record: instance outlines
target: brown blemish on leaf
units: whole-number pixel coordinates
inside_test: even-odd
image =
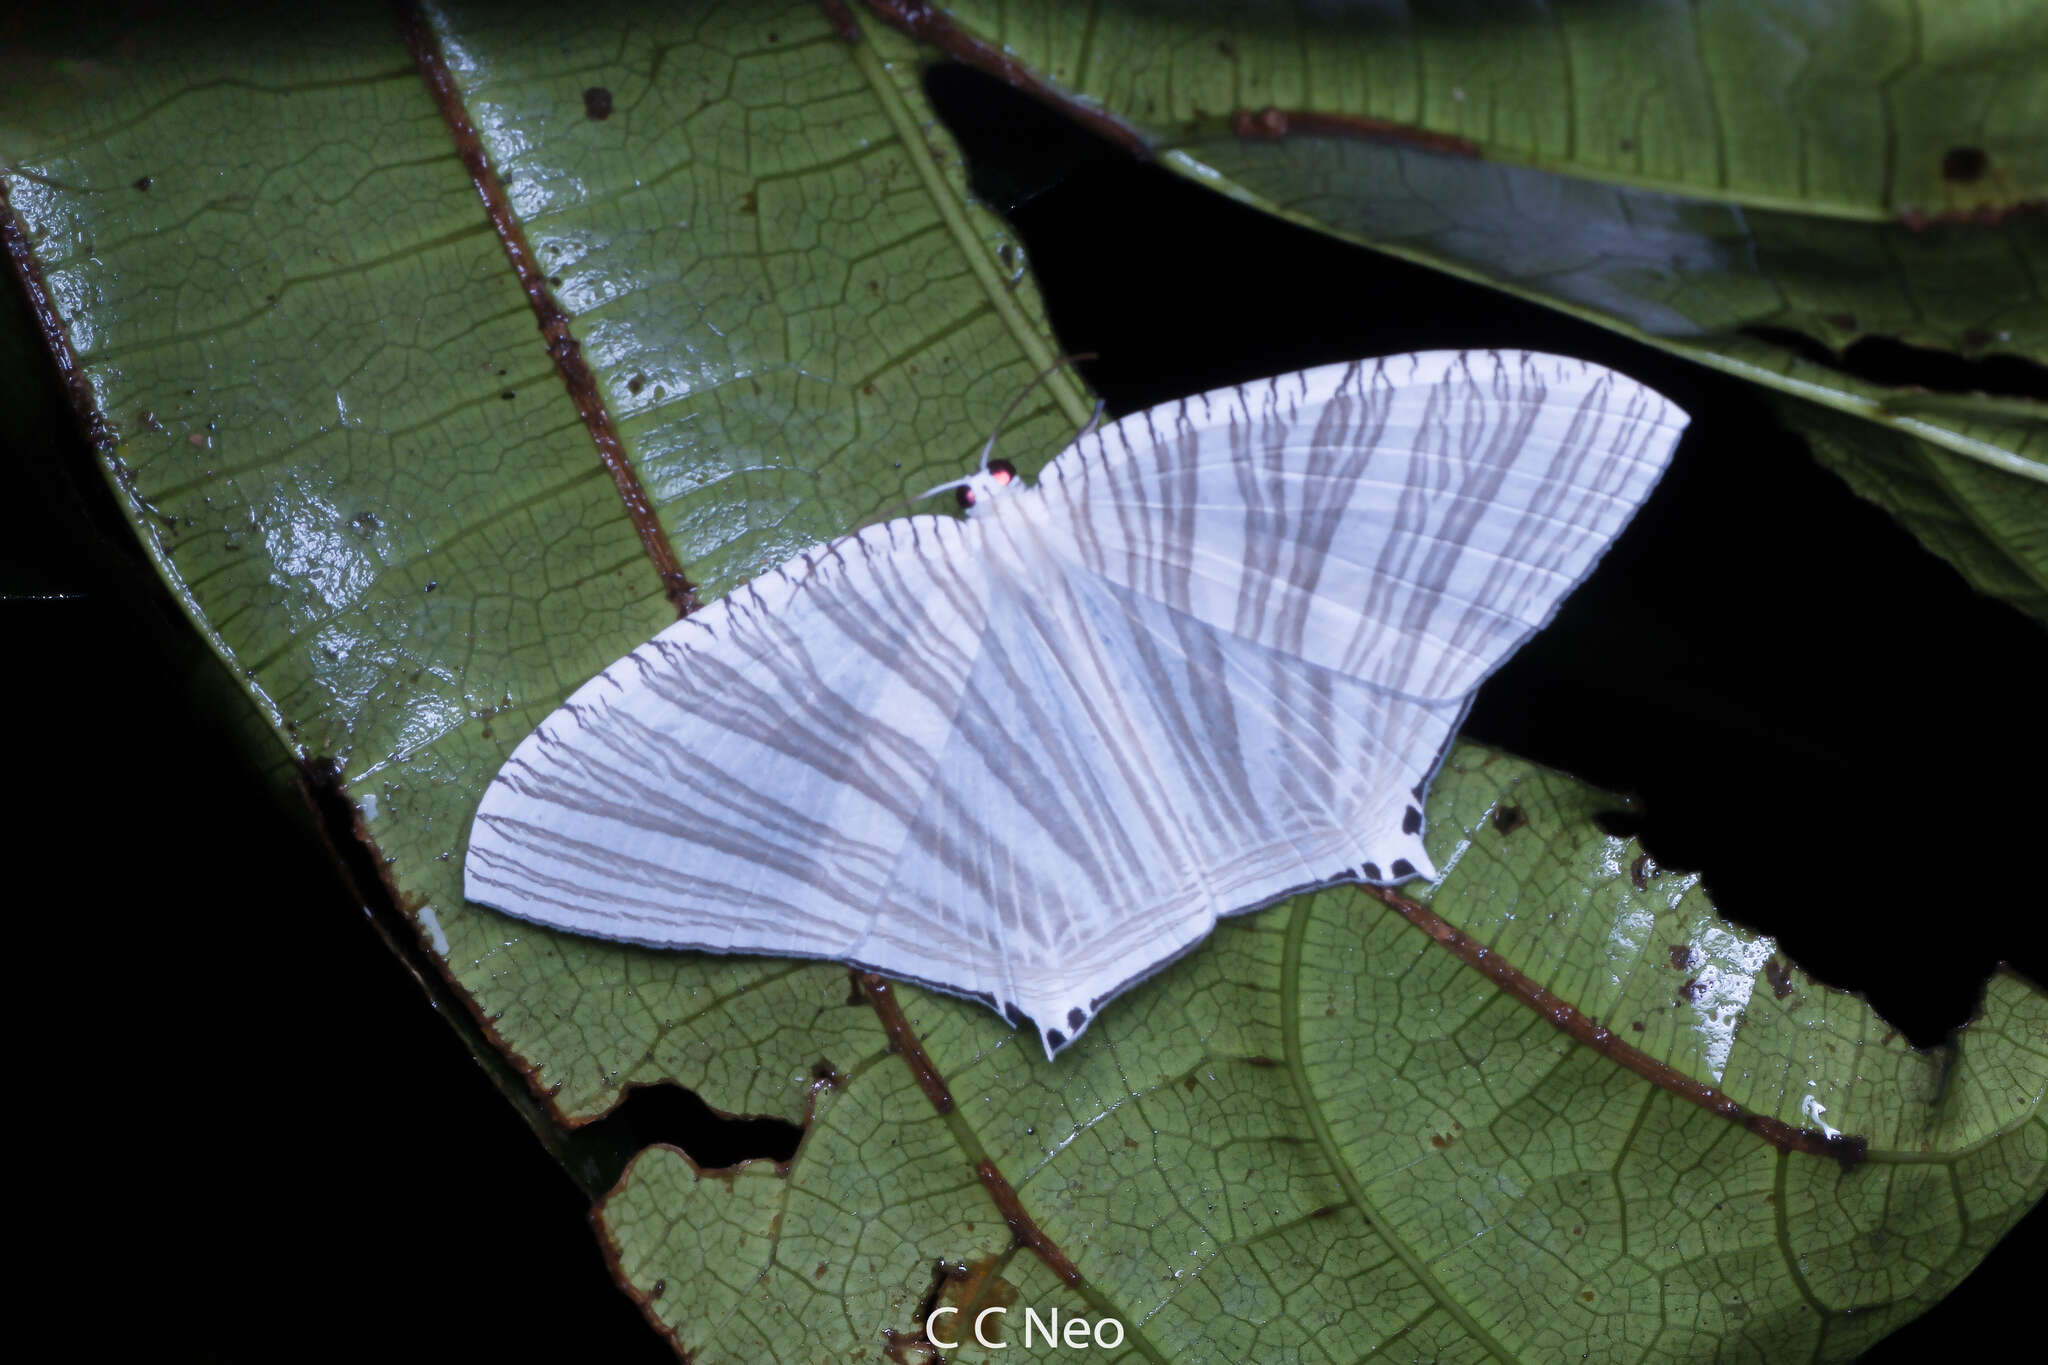
[[[1962,184],[1976,183],[1983,178],[1989,168],[1989,159],[1986,153],[1979,148],[1968,146],[1951,147],[1943,156],[1941,169],[1943,178],[1951,183]]]
[[[680,618],[697,607],[696,594],[626,453],[599,392],[597,381],[570,330],[569,319],[551,294],[501,182],[466,111],[436,36],[414,2],[400,6],[399,21],[410,54],[439,112],[537,320],[548,351],[671,604]]]
[[[1680,995],[1688,1003],[1696,1003],[1704,992],[1703,988],[1696,978],[1688,978],[1680,988]]]
[[[1782,1151],[1828,1156],[1850,1171],[1862,1162],[1868,1140],[1850,1135],[1829,1136],[1813,1129],[1797,1128],[1771,1116],[1752,1113],[1717,1089],[1680,1072],[1623,1041],[1570,1004],[1541,987],[1493,950],[1462,933],[1428,908],[1385,887],[1360,885],[1357,890],[1397,910],[1414,925],[1505,993],[1540,1014],[1562,1032],[1630,1072],[1745,1129]]]
[[[1444,1134],[1431,1134],[1429,1139],[1431,1146],[1439,1150],[1447,1149],[1455,1141],[1451,1136]]]
[[[998,1254],[991,1254],[967,1262],[952,1280],[949,1296],[960,1310],[960,1316],[971,1318],[984,1307],[997,1306],[1008,1308],[1020,1297],[1018,1288],[999,1273],[1006,1259]],[[986,1329],[993,1331],[999,1330],[1003,1318],[997,1316],[990,1319]]]
[[[1668,951],[1668,957],[1671,967],[1681,971],[1688,970],[1693,962],[1693,953],[1690,944],[1677,944],[1671,946]]]
[[[1528,822],[1520,806],[1509,804],[1504,804],[1495,808],[1492,817],[1493,826],[1503,835],[1508,835],[1523,827]]]
[[[1271,1068],[1277,1066],[1276,1060],[1268,1056],[1260,1055],[1254,1055],[1243,1059],[1247,1065],[1263,1068]]]
[[[1127,124],[1100,108],[1072,99],[1042,79],[1012,55],[962,30],[948,15],[921,0],[866,0],[866,8],[883,22],[918,41],[936,46],[954,59],[995,78],[1079,124],[1135,156],[1150,159],[1150,149],[1142,136]]]
[[[1136,1140],[1127,1136],[1123,1140],[1123,1145],[1128,1149],[1135,1150],[1139,1149],[1140,1145]]]
[[[141,192],[147,192],[153,184],[153,176],[143,175],[133,182],[133,188]]]
[[[593,121],[603,121],[609,118],[613,111],[613,97],[609,89],[601,86],[591,86],[582,92],[584,107],[587,118]]]
[[[1763,970],[1775,998],[1782,999],[1791,994],[1794,988],[1786,965],[1774,956],[1766,961]]]
[[[1640,853],[1631,865],[1630,872],[1631,882],[1638,891],[1647,891],[1653,865],[1648,853]]]
[[[738,211],[743,215],[756,215],[758,211],[757,192],[749,190],[742,195]]]
[[[1480,154],[1479,145],[1468,139],[1379,118],[1308,111],[1285,111],[1269,106],[1257,111],[1240,111],[1232,117],[1232,129],[1237,138],[1249,140],[1277,140],[1290,136],[1339,137],[1399,144],[1445,155],[1476,159]]]

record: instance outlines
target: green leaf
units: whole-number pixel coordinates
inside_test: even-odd
[[[1118,1316],[1136,1358],[1354,1358],[1394,1339],[1414,1354],[1752,1356],[1798,1349],[1841,1359],[1940,1296],[2043,1191],[2044,997],[2004,976],[1955,1054],[1911,1054],[1855,999],[1819,988],[1711,912],[1691,878],[1658,871],[1591,823],[1606,797],[1468,746],[1432,793],[1431,828],[1447,877],[1425,910],[1333,890],[1241,920],[1106,1014],[1057,1065],[1032,1056],[980,1005],[850,984],[836,966],[642,952],[520,926],[460,899],[461,842],[481,788],[525,731],[586,677],[671,619],[666,560],[706,597],[958,470],[1055,348],[1005,227],[968,199],[961,167],[921,102],[918,52],[881,24],[849,44],[825,9],[730,6],[561,21],[557,10],[441,7],[421,22],[310,11],[292,32],[191,14],[96,46],[59,33],[19,39],[0,112],[8,206],[120,502],[168,585],[294,760],[338,762],[359,835],[451,984],[565,1125],[602,1115],[629,1085],[677,1081],[722,1110],[810,1119],[795,1163],[701,1174],[668,1148],[645,1151],[603,1208],[603,1232],[626,1280],[698,1360],[870,1353],[916,1353],[919,1303],[963,1301],[1031,1306]],[[1059,378],[1010,425],[1007,448],[1044,457],[1087,415],[1083,395]],[[436,53],[489,172],[474,183],[416,59]],[[1548,993],[1546,1018],[1469,961],[1478,943]],[[1984,496],[1969,532],[2001,550],[2017,536]]]
[[[1022,1309],[1117,1318],[1130,1329],[1129,1359],[1350,1360],[1397,1346],[1404,1358],[1689,1360],[1752,1351],[1846,1360],[1941,1296],[2048,1182],[2040,1098],[2048,1079],[2048,998],[2004,975],[1954,1055],[1915,1053],[1856,997],[1816,985],[1760,938],[1718,918],[1692,875],[1666,872],[1592,819],[1616,800],[1527,764],[1462,745],[1430,792],[1431,855],[1447,873],[1416,920],[1440,917],[1504,962],[1540,969],[1551,1014],[1570,1003],[1606,1041],[1578,1043],[1398,913],[1355,888],[1330,889],[1223,925],[1204,948],[1121,998],[1054,1067],[988,1013],[905,988],[900,1006],[929,1066],[904,1067],[876,1027],[845,1038],[794,1163],[705,1174],[667,1147],[640,1155],[600,1214],[613,1254],[654,1314],[697,1359],[848,1358],[875,1347],[878,1325],[914,1340],[913,1307],[932,1292],[965,1323],[988,1304],[1008,1304],[1007,1343],[1022,1346]],[[1679,1092],[1697,1082],[1764,1123],[1857,1135],[1830,1156],[1782,1149]],[[999,1172],[1057,1255],[1034,1257],[988,1195],[984,1165]],[[969,1348],[948,1359],[1053,1359],[1044,1349],[999,1356]],[[935,1113],[933,1074],[950,1099]]]
[[[1899,518],[1978,587],[2048,621],[2048,560],[2040,533],[2048,508],[2048,403],[2040,400],[2048,347],[2048,138],[2048,12],[1982,2],[1943,6],[1920,25],[1864,4],[1796,16],[1766,5],[1568,6],[1473,21],[1461,11],[1390,17],[1358,6],[1303,17],[1269,8],[1133,9],[1084,25],[1079,13],[958,4],[958,30],[925,28],[966,57],[982,39],[1045,78],[1080,115],[1120,120],[1170,168],[1263,209],[1389,253],[1534,300],[1763,386],[1831,468]],[[1884,385],[1857,376],[1850,349],[1865,341],[1914,347]],[[2031,395],[1980,396],[1985,356],[2027,362]],[[1888,493],[1902,458],[1925,471],[1914,497]],[[1963,386],[1930,402],[1926,384]]]

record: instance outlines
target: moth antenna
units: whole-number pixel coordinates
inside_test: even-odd
[[[1038,371],[1030,382],[1013,398],[999,418],[981,453],[979,467],[981,473],[987,474],[997,438],[1020,404],[1036,387],[1061,369],[1081,362],[1099,359],[1099,353],[1080,352],[1060,354],[1049,366]],[[949,480],[901,500],[879,511],[828,543],[828,548],[872,525],[886,521],[931,497],[969,485],[972,476]],[[1106,404],[1098,397],[1089,421],[1076,438],[1093,430],[1102,418]]]
[[[1063,368],[1081,362],[1099,359],[1099,354],[1091,352],[1061,354],[1048,366],[1038,372],[1029,383],[1014,397],[998,419],[982,451],[980,459],[980,472],[987,473],[997,439],[1021,402],[1039,385]],[[1103,410],[1103,403],[1098,398],[1095,415],[1090,421],[1091,429]],[[943,485],[937,492],[954,485]]]
[[[1098,427],[1106,411],[1106,403],[1101,398],[1097,398],[1093,411],[1088,421],[1075,436],[1076,441],[1084,438],[1093,433]]]

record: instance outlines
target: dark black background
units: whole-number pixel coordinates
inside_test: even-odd
[[[64,1222],[47,1254],[108,1312],[71,1320],[82,1337],[141,1332],[151,1354],[229,1361],[456,1352],[473,1359],[673,1359],[606,1275],[580,1194],[505,1103],[377,935],[322,853],[249,773],[226,727],[193,703],[185,630],[119,526],[60,410],[15,417],[29,490],[0,511],[12,770],[28,808],[12,822],[17,873],[48,885],[26,905],[26,974],[52,1002],[14,1061],[34,1098],[14,1112],[46,1133],[39,1187]],[[1515,346],[1569,352],[1623,369],[1667,393],[1696,417],[1669,476],[1621,542],[1552,626],[1487,684],[1467,733],[1642,799],[1636,827],[1661,863],[1702,870],[1724,914],[1780,937],[1789,955],[1824,980],[1863,991],[1919,1044],[1935,1043],[1967,1017],[1985,976],[2002,958],[2038,981],[2046,975],[2039,852],[2048,841],[2041,694],[2048,653],[2040,627],[1985,598],[1809,458],[1744,386],[1553,314],[1275,222],[1126,160],[980,77],[948,71],[933,90],[977,165],[976,187],[1016,222],[1064,345],[1100,353],[1083,371],[1115,411],[1323,361],[1440,346]],[[1869,1358],[1923,1360],[2039,1291],[2045,1236],[2038,1211],[1954,1296]],[[730,1134],[667,1131],[713,1156]]]

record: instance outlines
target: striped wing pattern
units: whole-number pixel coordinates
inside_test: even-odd
[[[1477,683],[1553,612],[1649,491],[1685,419],[1660,398],[1617,374],[1553,356],[1428,353],[1305,372],[1153,408],[1079,440],[1048,467],[1040,486],[982,500],[973,518],[908,517],[813,550],[672,626],[589,682],[524,740],[486,792],[471,834],[465,879],[469,898],[555,927],[648,945],[838,959],[979,999],[1037,1031],[1050,1057],[1070,1042],[1113,995],[1201,941],[1218,919],[1326,881],[1435,875],[1420,840],[1422,792]]]

